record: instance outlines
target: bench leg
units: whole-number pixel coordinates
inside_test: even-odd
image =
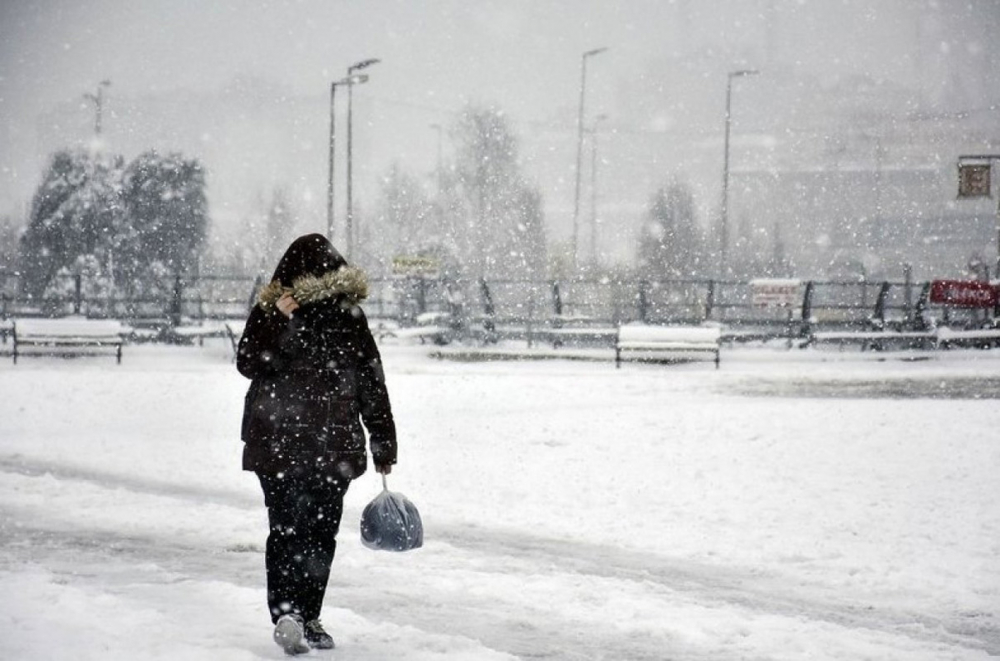
[[[716,349],[715,356],[715,365],[716,369],[719,369],[720,363],[720,351]]]
[[[621,358],[620,357],[621,354],[620,349],[616,348],[615,355],[615,359],[616,369],[620,369]]]

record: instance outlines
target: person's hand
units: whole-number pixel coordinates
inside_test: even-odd
[[[383,475],[387,475],[391,473],[392,469],[392,464],[388,464],[384,465],[375,465],[376,472]]]
[[[300,307],[297,301],[295,300],[290,292],[286,292],[278,299],[275,305],[279,311],[287,317],[290,317],[293,312]]]

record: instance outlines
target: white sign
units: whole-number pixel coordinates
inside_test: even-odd
[[[801,289],[801,281],[797,279],[755,279],[750,282],[752,297],[752,306],[760,308],[772,308],[791,307],[799,304],[802,298]]]
[[[394,275],[401,276],[434,278],[439,276],[440,268],[440,261],[436,258],[432,257],[414,256],[404,256],[400,255],[393,258],[392,266]]]

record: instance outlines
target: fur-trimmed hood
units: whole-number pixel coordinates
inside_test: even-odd
[[[273,280],[267,285],[261,288],[257,297],[257,302],[263,310],[269,312],[274,309],[276,301],[286,292],[290,292],[295,300],[302,306],[322,300],[343,296],[346,303],[353,305],[365,299],[368,295],[368,280],[364,272],[357,267],[346,265],[334,271],[329,271],[319,276],[307,274],[295,279],[290,288],[283,287],[279,280]]]

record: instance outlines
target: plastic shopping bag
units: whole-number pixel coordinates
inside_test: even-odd
[[[370,549],[399,552],[421,548],[423,541],[423,527],[419,512],[413,503],[401,494],[392,492],[387,489],[385,476],[383,475],[383,491],[370,502],[364,509],[361,520],[361,537],[363,545]]]

